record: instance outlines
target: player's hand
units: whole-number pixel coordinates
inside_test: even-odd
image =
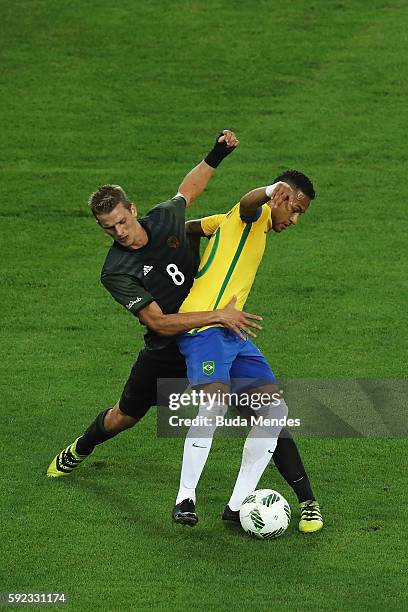
[[[271,209],[276,209],[284,203],[293,201],[295,197],[295,191],[287,183],[283,182],[279,182],[277,187],[275,188],[271,199],[268,203]]]
[[[238,145],[239,142],[234,132],[230,130],[223,130],[218,136],[212,149],[205,158],[204,160],[211,168],[217,168],[222,161],[233,152]]]
[[[218,139],[219,144],[220,143],[225,143],[227,147],[231,148],[232,147],[236,147],[239,145],[239,141],[236,136],[236,135],[233,131],[229,130],[224,130]]]
[[[261,321],[262,317],[257,315],[244,312],[236,309],[235,305],[237,301],[237,297],[233,296],[229,303],[224,308],[219,310],[220,323],[225,327],[236,333],[241,339],[246,340],[243,332],[250,336],[256,338],[256,334],[249,329],[250,327],[255,329],[262,330],[262,327],[254,321]]]

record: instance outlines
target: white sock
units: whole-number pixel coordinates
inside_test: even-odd
[[[250,431],[244,445],[241,467],[235,484],[234,489],[228,504],[231,510],[238,511],[245,497],[255,490],[263,473],[270,461],[277,444],[277,439],[281,430],[283,425],[261,426],[256,425]],[[288,414],[287,406],[282,399],[279,406],[268,406],[261,414],[266,418],[281,419],[283,416]]]
[[[206,422],[202,421],[203,425],[195,425],[191,426],[187,434],[184,445],[184,450],[180,481],[180,486],[176,501],[176,505],[185,499],[190,499],[196,502],[196,488],[210,451],[212,443],[213,436],[217,426],[216,421],[216,416],[224,416],[227,410],[227,406],[216,404],[209,410],[209,404],[205,404],[199,407],[198,416],[206,419]]]

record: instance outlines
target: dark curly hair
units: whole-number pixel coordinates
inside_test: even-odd
[[[313,184],[309,178],[304,174],[296,170],[286,170],[285,172],[278,176],[273,180],[273,183],[276,183],[280,181],[286,182],[292,186],[300,189],[306,196],[312,200],[316,197],[316,195]]]
[[[131,203],[125,191],[119,185],[104,185],[89,196],[89,205],[94,216],[111,212],[120,202],[125,208],[130,209]]]

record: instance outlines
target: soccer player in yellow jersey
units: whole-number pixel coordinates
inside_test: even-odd
[[[272,400],[278,393],[277,381],[264,356],[248,337],[254,333],[242,326],[234,332],[216,324],[191,330],[179,337],[179,347],[186,360],[187,373],[191,386],[205,390],[209,401],[198,408],[199,425],[190,428],[185,441],[179,492],[172,516],[176,523],[194,525],[198,520],[195,510],[196,487],[208,456],[216,427],[217,417],[224,416],[228,407],[224,402],[211,402],[210,397],[222,397],[222,393],[262,393],[271,399],[257,413],[266,424],[254,425],[245,442],[241,467],[232,495],[222,517],[226,521],[239,522],[239,508],[245,497],[255,489],[274,452],[281,427],[278,423],[288,412],[284,399],[279,396],[278,402]],[[237,308],[242,310],[250,291],[264,252],[267,234],[271,230],[277,233],[297,224],[301,215],[305,213],[316,194],[309,178],[300,172],[291,170],[277,177],[271,185],[251,190],[227,214],[219,214],[188,223],[188,232],[211,237],[192,287],[179,312],[209,311],[224,307],[235,295]],[[301,504],[300,531],[318,531],[323,525],[319,506],[311,493],[311,498]],[[279,190],[280,198],[275,197]]]

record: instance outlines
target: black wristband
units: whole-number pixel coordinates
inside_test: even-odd
[[[227,147],[225,141],[220,143],[218,140],[223,134],[222,131],[217,137],[215,144],[211,151],[209,152],[204,161],[210,166],[214,168],[217,168],[224,158],[234,151],[235,147]]]

